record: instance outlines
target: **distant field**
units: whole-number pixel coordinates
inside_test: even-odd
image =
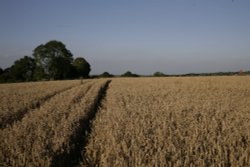
[[[222,166],[245,167],[250,166],[250,77],[244,76],[235,76],[231,77],[201,77],[135,78],[96,79],[79,81],[60,81],[13,84],[0,84],[0,166],[113,166],[176,166],[180,167],[187,166],[207,167],[212,166]]]

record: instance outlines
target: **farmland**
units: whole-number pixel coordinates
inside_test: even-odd
[[[14,84],[0,84],[1,99],[0,118],[1,123],[0,136],[0,166],[138,166],[244,166],[250,166],[250,78],[246,76],[233,76],[229,77],[197,77],[143,78],[127,78],[97,79],[78,81],[60,81]]]

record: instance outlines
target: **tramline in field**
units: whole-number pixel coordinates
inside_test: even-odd
[[[78,81],[69,81],[3,85],[0,85],[2,94],[0,96],[5,99],[1,102],[1,124],[11,117],[13,121],[0,129],[0,166],[109,166],[197,166],[201,167],[212,166],[250,166],[250,77],[242,77],[232,76],[230,77],[206,77],[130,78],[97,79]],[[21,119],[16,119],[16,113],[20,112],[22,108],[27,108]],[[28,107],[33,104],[48,96],[39,106]],[[31,92],[38,92],[36,95]]]
[[[197,166],[250,166],[250,77],[203,77],[197,78],[193,77],[191,78],[152,78],[130,79],[113,79],[102,108],[95,120],[89,143],[87,146],[87,157],[90,166],[98,164],[100,166]]]
[[[26,113],[27,112],[39,106],[44,102],[57,94],[73,87],[80,84],[79,81],[51,81],[49,82],[39,82],[29,83],[7,84],[1,84],[0,87],[0,99],[1,97],[0,106],[0,128],[3,128],[16,121],[20,120]]]
[[[0,131],[1,136],[0,141],[0,161],[5,163],[3,164],[7,166],[62,166],[66,164],[64,162],[71,164],[72,156],[71,159],[65,159],[65,155],[75,150],[80,145],[77,143],[73,143],[76,139],[75,137],[80,128],[81,122],[85,120],[95,104],[100,92],[108,80],[94,80],[72,88],[56,95],[47,101],[41,106],[33,111],[27,113],[21,121],[17,122],[12,126],[5,128]],[[57,159],[61,157],[63,159]]]

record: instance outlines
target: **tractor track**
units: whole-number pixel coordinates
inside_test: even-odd
[[[26,114],[33,111],[34,110],[39,108],[44,104],[55,96],[59,94],[74,88],[80,85],[76,85],[74,86],[69,87],[59,90],[60,91],[56,91],[41,98],[25,107],[21,109],[17,112],[9,116],[3,120],[0,124],[0,129],[3,129],[9,126],[12,126],[15,122],[20,121],[21,121]],[[85,82],[84,84],[88,83],[89,82]]]
[[[106,96],[106,92],[107,92],[111,80],[109,80],[99,89],[98,94],[91,106],[89,110],[84,117],[79,120],[79,122],[80,126],[73,132],[71,137],[70,138],[70,142],[69,144],[73,146],[71,150],[68,152],[64,152],[53,157],[51,166],[54,167],[72,167],[77,166],[81,163],[87,164],[83,158],[85,156],[81,154],[83,153],[84,155],[85,151],[85,146],[87,145],[89,136],[91,134],[92,126],[92,121],[94,120],[97,113],[102,106],[102,102]],[[84,97],[77,99],[77,101],[82,99]]]

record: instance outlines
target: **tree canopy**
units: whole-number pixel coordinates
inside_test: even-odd
[[[114,75],[113,75],[108,72],[103,72],[103,73],[98,76],[101,77],[106,78],[110,77],[114,77]]]
[[[73,67],[74,67],[76,71],[77,77],[89,77],[89,72],[91,71],[90,64],[84,59],[85,58],[79,57],[75,59],[73,63]]]
[[[53,40],[46,43],[47,44],[42,44],[36,47],[33,51],[33,57],[26,56],[14,62],[14,63],[11,67],[4,70],[0,69],[0,82],[12,82],[33,81],[46,80],[53,79],[51,80],[67,79],[71,79],[81,77],[85,77],[83,78],[89,77],[89,73],[91,69],[89,64],[83,57],[79,57],[74,60],[73,55],[70,50],[66,49],[66,45],[59,41]]]
[[[15,81],[31,81],[33,77],[33,73],[35,68],[35,63],[34,59],[28,56],[24,56],[24,57],[14,62],[14,66],[13,64],[10,69],[10,73],[12,77]]]
[[[167,75],[162,72],[155,72],[153,76],[160,77],[166,76]]]
[[[124,77],[139,77],[139,75],[135,74],[130,71],[128,71],[126,72],[120,76]]]
[[[35,48],[33,52],[33,54],[36,64],[38,72],[36,70],[36,74],[39,73],[39,76],[35,76],[39,79],[45,78],[52,79],[57,79],[70,78],[70,74],[71,64],[73,61],[73,56],[72,54],[66,47],[62,42],[54,40],[50,41],[45,44],[42,44]],[[41,78],[38,77],[43,77]]]

